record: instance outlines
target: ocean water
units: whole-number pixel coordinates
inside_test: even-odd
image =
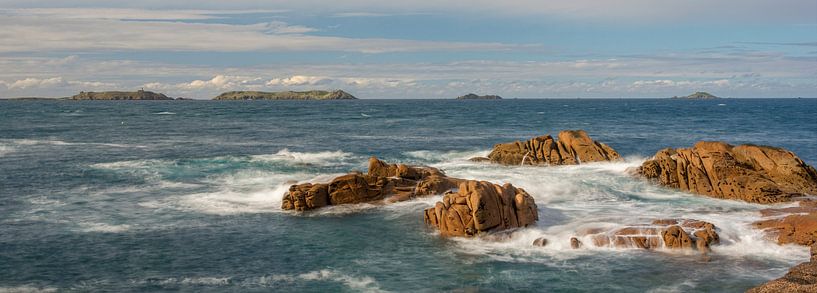
[[[706,198],[658,187],[627,175],[625,169],[636,166],[663,147],[689,147],[698,139],[780,146],[791,150],[812,166],[817,164],[817,99],[786,99],[694,101],[643,99],[583,100],[513,100],[491,101],[406,100],[218,102],[214,101],[128,102],[0,101],[0,291],[285,291],[340,291],[415,292],[448,290],[584,292],[740,292],[783,274],[793,265],[808,259],[807,248],[776,245],[750,226],[765,206]],[[281,197],[291,182],[322,182],[351,170],[365,170],[368,157],[374,154],[387,161],[437,166],[452,176],[513,184],[526,189],[536,200],[541,218],[537,226],[517,231],[509,241],[442,238],[423,224],[421,212],[442,197],[437,196],[384,206],[358,205],[332,207],[303,214],[281,211]],[[693,218],[712,222],[718,227],[722,242],[707,259],[695,253],[587,247],[573,251],[567,241],[579,228],[612,227],[671,217]],[[499,166],[467,162],[468,157],[487,154],[493,144],[557,132],[563,129],[586,129],[593,138],[611,145],[626,158],[625,162],[544,168]],[[532,239],[545,236],[551,243],[545,247],[531,247]]]

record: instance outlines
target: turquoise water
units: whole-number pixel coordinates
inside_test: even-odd
[[[764,206],[705,198],[653,186],[625,173],[661,148],[689,146],[699,139],[774,145],[790,149],[811,165],[817,165],[817,99],[692,101],[627,99],[623,100],[523,100],[479,101],[407,100],[223,102],[209,101],[139,102],[0,101],[0,290],[117,291],[416,291],[463,290],[500,291],[739,292],[785,273],[789,267],[808,258],[806,248],[776,245],[749,227]],[[352,169],[365,170],[367,158],[373,154],[388,161],[437,166],[453,176],[513,184],[525,188],[538,201],[540,220],[537,226],[519,231],[509,241],[441,238],[423,224],[421,212],[441,197],[437,196],[386,206],[360,205],[332,207],[303,215],[280,211],[281,195],[293,181],[323,182]],[[579,229],[590,227],[614,227],[668,217],[685,217],[709,221],[718,226],[722,242],[708,258],[679,252],[602,248],[569,249],[567,240]],[[609,144],[627,158],[625,162],[548,168],[495,166],[468,162],[469,157],[486,154],[493,144],[556,132],[563,129],[585,129],[595,139]],[[551,243],[543,248],[531,247],[530,242],[544,235]]]

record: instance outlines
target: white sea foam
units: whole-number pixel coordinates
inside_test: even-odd
[[[0,139],[0,146],[4,145],[8,147],[19,146],[35,146],[40,145],[63,146],[100,146],[105,147],[128,148],[145,148],[148,146],[140,145],[134,145],[111,143],[87,142],[67,142],[62,140],[50,139]]]
[[[799,246],[780,246],[765,237],[763,232],[753,228],[751,224],[760,219],[759,210],[767,206],[710,198],[664,188],[629,175],[628,170],[641,164],[645,158],[631,157],[621,162],[607,163],[593,163],[571,166],[537,167],[529,166],[504,166],[466,161],[462,156],[422,151],[407,154],[435,163],[431,165],[445,170],[449,176],[471,179],[485,180],[500,184],[511,183],[526,190],[534,197],[539,208],[540,219],[536,226],[515,231],[510,238],[502,241],[482,239],[453,239],[461,253],[484,255],[499,261],[532,261],[571,258],[599,251],[622,251],[618,248],[585,246],[577,250],[570,247],[569,239],[587,228],[613,229],[630,225],[647,224],[656,219],[683,218],[703,220],[715,224],[721,237],[721,244],[713,247],[713,253],[727,257],[758,258],[796,263],[807,258],[807,249]],[[535,247],[530,244],[539,237],[544,237],[550,241],[546,247]],[[579,237],[583,243],[591,243],[589,236]],[[664,251],[668,253],[688,253],[679,251]]]
[[[268,155],[257,155],[251,156],[252,160],[257,161],[285,162],[295,164],[308,164],[325,166],[326,165],[336,164],[352,157],[353,154],[341,151],[306,152],[295,152],[287,149],[283,149],[274,154]]]
[[[367,276],[356,276],[332,269],[324,269],[294,274],[276,274],[257,277],[206,276],[188,277],[172,277],[160,279],[152,279],[136,281],[134,282],[143,284],[147,283],[165,286],[198,286],[221,287],[234,285],[235,286],[250,288],[257,287],[273,287],[280,286],[284,283],[334,282],[339,283],[354,291],[365,292],[388,292],[381,289],[379,284],[374,278]]]
[[[324,182],[335,176],[339,176],[341,174],[324,174],[316,176],[306,173],[282,174],[267,172],[252,172],[247,171],[210,180],[211,184],[218,186],[218,190],[186,195],[180,197],[167,204],[186,210],[218,215],[228,215],[246,213],[258,213],[281,212],[281,204],[284,193],[288,191],[289,187],[296,182]],[[156,202],[150,204],[155,206]]]
[[[335,270],[324,269],[300,274],[279,274],[262,277],[257,279],[257,282],[261,284],[271,284],[284,282],[291,283],[317,281],[329,281],[341,283],[350,289],[357,291],[368,292],[388,292],[383,290],[374,278],[367,276],[355,276]]]
[[[0,293],[36,293],[53,292],[57,292],[59,289],[52,287],[39,287],[31,285],[22,285],[24,286],[8,287],[0,287]]]
[[[411,157],[423,160],[426,163],[435,163],[447,161],[452,162],[462,161],[464,162],[473,157],[482,157],[487,156],[490,151],[488,150],[453,151],[442,152],[423,150],[413,151],[405,152],[404,154]]]
[[[103,223],[80,223],[82,233],[83,232],[89,232],[112,233],[121,233],[127,231],[131,228],[131,225],[124,224],[120,225],[109,224]]]
[[[166,111],[162,112],[153,113],[153,115],[175,115],[177,114],[173,112],[169,112]]]
[[[13,146],[1,143],[0,144],[0,157],[2,157],[12,153],[16,151],[16,148]]]

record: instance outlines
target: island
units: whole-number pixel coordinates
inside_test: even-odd
[[[353,100],[358,99],[347,92],[340,90],[330,91],[312,90],[310,91],[292,91],[272,92],[250,91],[232,91],[223,93],[212,99],[214,100]]]
[[[471,93],[465,95],[457,97],[456,99],[459,100],[500,100],[503,98],[497,95],[478,95]]]
[[[134,92],[115,91],[95,92],[82,92],[69,98],[71,100],[174,100],[172,98],[160,93],[156,93],[149,91],[139,90]]]
[[[703,100],[720,99],[720,97],[718,97],[709,93],[705,92],[697,92],[687,96],[681,97],[675,96],[671,98],[674,99],[682,99],[699,100]]]

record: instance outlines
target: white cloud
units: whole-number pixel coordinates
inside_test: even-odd
[[[313,76],[296,75],[286,78],[277,78],[269,80],[266,85],[271,87],[278,86],[291,86],[314,85],[322,85],[327,84],[332,82],[333,80],[325,77]]]
[[[38,78],[27,78],[18,80],[11,82],[5,82],[8,89],[12,90],[17,89],[38,88],[47,87],[64,83],[61,77],[53,77],[51,78],[42,79]]]
[[[152,82],[143,84],[142,87],[147,89],[162,90],[170,90],[193,91],[212,89],[218,90],[233,89],[252,87],[257,87],[256,83],[257,83],[262,79],[243,76],[224,75],[220,74],[208,80],[195,80],[188,82],[174,84],[170,84],[159,82]]]

